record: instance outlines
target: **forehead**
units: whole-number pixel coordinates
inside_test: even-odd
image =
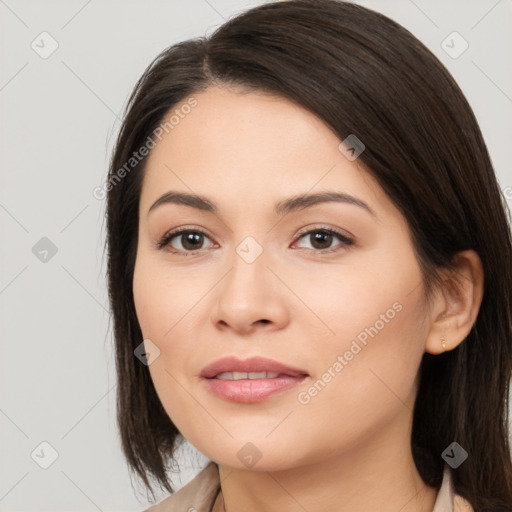
[[[242,201],[247,210],[265,204],[273,205],[284,197],[325,189],[356,195],[370,204],[387,200],[378,184],[357,160],[351,162],[339,149],[341,140],[319,117],[297,104],[284,98],[264,93],[247,92],[239,89],[212,87],[192,96],[196,102],[194,108],[179,110],[188,102],[189,98],[174,106],[165,118],[174,113],[179,121],[166,131],[149,156],[144,177],[141,201],[141,211],[148,211],[155,200],[168,190],[177,190],[216,198],[216,203]]]
[[[259,164],[263,173],[264,168],[277,166],[282,162],[300,162],[304,155],[313,153],[319,156],[327,150],[332,154],[337,151],[338,139],[322,120],[309,111],[285,98],[262,92],[247,92],[240,89],[221,87],[211,87],[204,91],[193,95],[197,105],[180,116],[173,115],[174,125],[169,128],[150,156],[150,162],[172,155],[174,159],[200,160],[205,158],[212,161],[210,167],[229,164],[236,160],[239,166],[253,167]],[[169,113],[179,113],[188,100],[186,99],[173,107]]]

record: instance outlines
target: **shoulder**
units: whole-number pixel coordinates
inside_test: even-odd
[[[217,467],[211,460],[204,469],[189,482],[173,494],[159,503],[144,511],[145,512],[186,512],[190,511],[199,512],[210,512],[216,497],[220,489],[220,481]]]

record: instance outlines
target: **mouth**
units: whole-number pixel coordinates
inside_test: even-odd
[[[245,380],[266,379],[270,379],[282,377],[289,377],[293,375],[282,374],[275,372],[267,372],[222,372],[211,378],[225,380]]]
[[[231,357],[218,360],[204,368],[200,374],[209,391],[215,395],[226,400],[243,403],[253,403],[262,401],[276,394],[289,390],[305,380],[310,375],[304,370],[295,368],[273,360],[256,357],[245,360],[244,361]]]

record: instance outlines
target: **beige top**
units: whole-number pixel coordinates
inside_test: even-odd
[[[204,469],[193,479],[173,494],[159,503],[144,511],[146,512],[225,512],[223,498],[220,486],[220,480],[217,467],[210,461]],[[434,507],[432,512],[475,512],[467,500],[454,493],[449,466],[445,464],[442,483],[437,496]]]

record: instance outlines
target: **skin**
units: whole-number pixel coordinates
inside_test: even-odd
[[[449,274],[428,308],[407,222],[359,160],[350,161],[338,148],[341,141],[316,115],[285,99],[265,94],[214,86],[194,96],[199,103],[151,150],[140,198],[138,245],[133,286],[137,314],[144,337],[159,347],[160,355],[148,366],[157,392],[168,415],[188,441],[219,466],[225,511],[366,511],[397,512],[432,511],[438,490],[425,485],[414,465],[410,447],[412,412],[418,384],[417,375],[423,352],[442,353],[440,337],[445,336],[448,351],[463,341],[474,323],[482,299],[483,273],[480,260],[474,251],[459,252],[460,292],[449,286]],[[307,371],[310,376],[298,386],[255,404],[239,404],[211,395],[198,373],[208,364],[229,354],[244,359],[258,354]],[[307,404],[299,403],[298,394],[311,388],[363,330],[373,325],[397,302],[402,307],[355,356]],[[321,191],[347,192],[368,203],[376,216],[353,204],[328,202],[278,217],[273,212],[274,204],[293,195]],[[217,215],[183,205],[163,204],[147,214],[151,205],[168,190],[204,195],[218,205]],[[207,236],[200,238],[194,255],[182,255],[191,247],[179,234],[164,250],[155,246],[166,233],[180,227],[205,231]],[[246,236],[252,236],[264,251],[249,264],[235,250]],[[355,242],[348,246],[335,236],[321,245],[309,233],[319,228],[336,228]],[[258,462],[249,469],[236,454],[249,441],[262,453]],[[338,249],[322,256],[322,248]]]

